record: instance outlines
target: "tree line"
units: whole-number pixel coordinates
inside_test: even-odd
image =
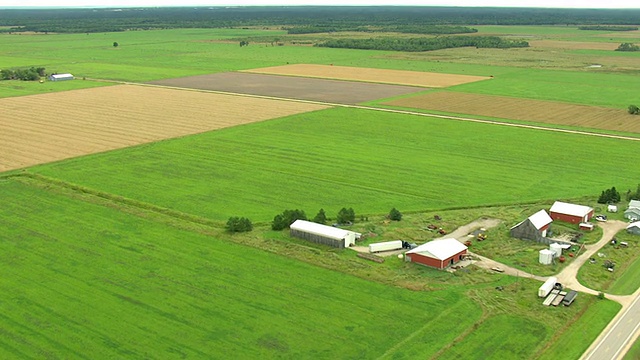
[[[325,41],[314,46],[323,47],[357,49],[401,51],[415,52],[436,50],[450,48],[466,47],[489,48],[504,48],[527,47],[529,46],[528,42],[521,40],[508,40],[494,36],[443,36],[434,38],[402,38],[386,37],[363,39],[334,39]]]
[[[42,77],[46,76],[45,69],[44,67],[29,67],[31,68],[7,69],[0,70],[0,80],[11,80],[34,81],[38,80]]]
[[[466,7],[362,6],[344,7],[324,6],[275,7],[192,7],[120,8],[116,11],[112,8],[36,9],[3,9],[0,19],[1,32],[27,31],[71,33],[107,32],[154,29],[183,28],[217,28],[259,26],[290,28],[320,24],[324,27],[334,27],[338,29],[356,29],[373,25],[380,27],[416,28],[408,32],[413,32],[422,27],[448,25],[470,26],[477,25],[600,25],[636,25],[640,14],[640,9],[571,9]]]
[[[638,30],[638,26],[625,26],[603,25],[586,25],[584,26],[579,26],[578,29],[581,30],[588,30],[609,31],[633,31]]]
[[[344,27],[333,25],[308,25],[306,26],[298,26],[285,28],[289,34],[307,34],[320,33],[343,32],[365,32],[369,33],[382,32],[393,32],[419,34],[438,35],[453,34],[475,33],[479,30],[464,26],[442,25],[394,25],[372,26]]]

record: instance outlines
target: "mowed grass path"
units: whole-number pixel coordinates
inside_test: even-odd
[[[481,317],[481,308],[458,291],[416,292],[386,286],[214,238],[180,230],[124,213],[117,209],[73,199],[59,193],[29,186],[16,180],[1,180],[0,186],[0,249],[0,302],[3,310],[0,316],[0,358],[103,359],[111,358],[144,359],[195,358],[297,358],[352,359],[377,358],[412,334],[430,340],[413,346],[421,358],[428,357],[447,345],[454,336],[465,331]],[[442,335],[437,324],[447,324],[449,335]]]
[[[640,177],[640,170],[629,161],[629,154],[640,153],[640,142],[617,140],[577,135],[353,109],[340,108],[310,113],[173,140],[40,166],[31,171],[90,188],[173,209],[222,221],[232,216],[245,216],[255,221],[268,221],[285,209],[302,208],[312,217],[321,207],[332,217],[342,207],[353,207],[357,214],[387,213],[394,206],[402,211],[436,209],[568,198],[596,194],[613,184],[622,189],[634,187]]]

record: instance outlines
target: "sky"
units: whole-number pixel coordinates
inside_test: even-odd
[[[640,1],[618,0],[520,0],[393,0],[299,0],[0,0],[0,7],[143,7],[166,6],[283,6],[306,5],[342,5],[365,6],[379,5],[420,6],[469,6],[524,7],[569,8],[640,8]]]

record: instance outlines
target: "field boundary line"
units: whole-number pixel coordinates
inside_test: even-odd
[[[125,85],[155,87],[171,89],[220,94],[224,95],[245,97],[294,102],[318,105],[323,105],[329,107],[335,107],[350,108],[383,112],[428,117],[451,120],[471,122],[484,124],[545,131],[579,135],[605,138],[621,140],[640,141],[640,137],[636,137],[599,133],[577,130],[561,129],[543,126],[512,123],[494,120],[486,120],[469,117],[463,117],[405,110],[393,109],[378,107],[361,105],[343,104],[309,100],[285,98],[272,96],[249,94],[210,90],[187,88],[172,86],[130,82],[115,81],[107,80],[93,79],[91,80],[119,83]]]

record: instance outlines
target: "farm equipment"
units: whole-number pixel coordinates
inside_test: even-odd
[[[447,233],[447,231],[442,228],[439,228],[438,233],[441,235],[446,235]]]
[[[477,236],[477,241],[482,241],[486,240],[487,237],[486,234],[482,233],[479,233]]]

